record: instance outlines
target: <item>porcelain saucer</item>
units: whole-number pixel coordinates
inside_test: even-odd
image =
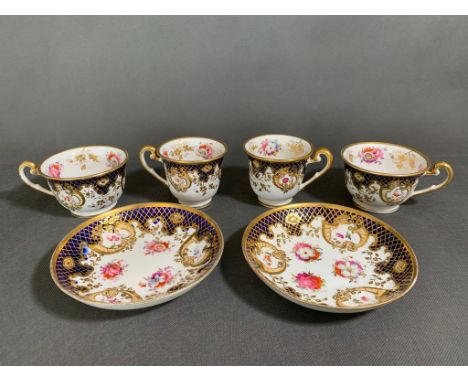
[[[265,212],[250,223],[244,232],[242,244],[244,255],[249,265],[261,280],[282,296],[305,307],[328,312],[345,313],[359,312],[383,306],[397,300],[406,295],[416,282],[418,271],[417,259],[411,247],[400,233],[379,219],[355,209],[332,204],[312,203],[302,203],[281,207]]]
[[[171,203],[142,203],[122,207],[88,220],[71,231],[58,245],[51,259],[50,268],[52,277],[59,289],[69,296],[81,302],[98,308],[119,310],[138,309],[160,304],[182,295],[197,285],[210,274],[220,260],[223,249],[223,238],[220,228],[208,215],[193,208]]]

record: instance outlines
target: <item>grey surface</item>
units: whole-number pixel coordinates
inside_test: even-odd
[[[468,110],[468,22],[462,17],[0,17],[0,308],[0,364],[468,364],[467,250],[468,202],[467,140]],[[250,220],[265,210],[257,204],[248,184],[246,161],[240,145],[250,136],[266,132],[289,132],[331,149],[337,155],[334,169],[297,197],[294,201],[320,201],[352,205],[344,186],[339,147],[358,140],[386,140],[418,147],[435,160],[446,160],[455,167],[455,179],[450,188],[412,200],[397,213],[382,218],[400,231],[411,243],[420,261],[420,277],[413,290],[401,301],[370,313],[344,316],[313,312],[282,299],[256,278],[243,259],[240,244],[243,230]],[[207,212],[221,225],[225,238],[225,252],[218,268],[198,287],[171,303],[145,311],[123,312],[101,311],[81,304],[62,294],[52,283],[47,266],[54,247],[81,220],[71,217],[54,199],[22,185],[15,168],[23,160],[39,161],[56,152],[77,145],[103,143],[124,146],[130,153],[126,193],[118,205],[146,201],[174,201],[166,189],[138,166],[137,151],[144,144],[158,144],[171,137],[201,134],[225,140],[231,149],[226,159],[221,189]]]

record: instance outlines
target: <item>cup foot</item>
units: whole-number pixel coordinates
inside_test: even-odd
[[[270,200],[259,197],[258,196],[258,200],[260,204],[266,207],[271,208],[272,208],[289,204],[292,202],[293,198],[291,198],[279,201],[275,200]]]
[[[360,208],[366,211],[383,214],[393,213],[399,209],[400,205],[391,206],[383,207],[378,207],[370,205],[366,203],[361,202],[353,198],[353,202]]]
[[[212,202],[212,198],[208,199],[201,202],[190,202],[186,201],[178,200],[179,203],[190,207],[199,209],[208,207],[211,203]]]
[[[76,211],[70,211],[73,216],[81,218],[86,218],[96,216],[102,213],[109,211],[115,207],[117,203],[117,201],[108,207],[95,211],[83,213]]]

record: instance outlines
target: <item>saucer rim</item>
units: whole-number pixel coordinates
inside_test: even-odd
[[[194,208],[175,203],[163,202],[143,202],[120,207],[93,217],[86,220],[71,230],[67,234],[57,245],[51,257],[49,265],[49,270],[51,277],[58,289],[70,297],[80,302],[93,307],[111,310],[127,310],[144,308],[161,304],[181,296],[196,286],[209,276],[218,265],[223,254],[224,246],[224,238],[221,230],[218,224],[207,214]],[[179,208],[195,214],[203,218],[214,227],[219,240],[219,247],[216,253],[216,260],[206,274],[197,280],[174,293],[173,295],[159,298],[157,296],[149,300],[134,302],[123,303],[115,306],[105,303],[88,301],[72,293],[63,287],[59,281],[56,274],[56,260],[61,251],[69,240],[78,232],[89,225],[106,217],[120,213],[140,208],[153,208],[155,207]]]
[[[335,313],[357,313],[378,308],[396,301],[404,297],[414,286],[418,278],[419,272],[419,266],[417,258],[412,247],[400,232],[387,223],[376,217],[368,213],[349,207],[331,203],[309,202],[311,203],[296,203],[278,207],[268,210],[254,218],[247,226],[242,237],[242,250],[244,258],[249,266],[253,271],[267,286],[286,299],[304,307],[311,309]],[[322,305],[317,303],[305,302],[295,297],[288,295],[278,288],[275,283],[266,278],[248,258],[246,247],[248,236],[257,223],[266,217],[283,210],[293,210],[305,207],[310,208],[315,208],[319,207],[327,209],[337,209],[364,217],[384,227],[397,237],[407,249],[413,264],[413,274],[411,282],[404,292],[388,300],[381,302],[358,307],[335,307],[327,305]]]

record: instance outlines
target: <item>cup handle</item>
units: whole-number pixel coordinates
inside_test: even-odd
[[[440,169],[446,170],[447,176],[444,181],[436,185],[433,185],[423,189],[415,191],[412,196],[420,195],[426,193],[435,191],[440,189],[448,185],[452,181],[453,177],[453,169],[451,165],[445,162],[436,162],[433,167],[425,172],[423,176],[429,175],[434,176],[438,176],[440,173]]]
[[[155,147],[148,145],[141,147],[141,149],[139,155],[141,163],[146,170],[157,179],[163,183],[164,185],[169,186],[168,181],[159,175],[153,168],[148,165],[145,159],[145,153],[148,152],[150,153],[150,157],[152,160],[156,160],[162,163],[163,163],[162,158],[159,156]]]
[[[333,161],[333,154],[326,148],[321,147],[317,149],[313,158],[311,156],[307,161],[306,165],[313,163],[321,162],[322,159],[321,156],[324,155],[327,161],[323,169],[317,172],[308,180],[302,183],[300,187],[301,190],[317,179],[324,174],[331,168]]]
[[[37,168],[36,164],[30,161],[24,161],[19,165],[18,172],[20,177],[23,181],[25,183],[30,187],[36,190],[46,194],[54,196],[53,192],[36,183],[34,183],[30,180],[27,177],[25,173],[25,169],[28,168],[31,175],[40,175]]]

